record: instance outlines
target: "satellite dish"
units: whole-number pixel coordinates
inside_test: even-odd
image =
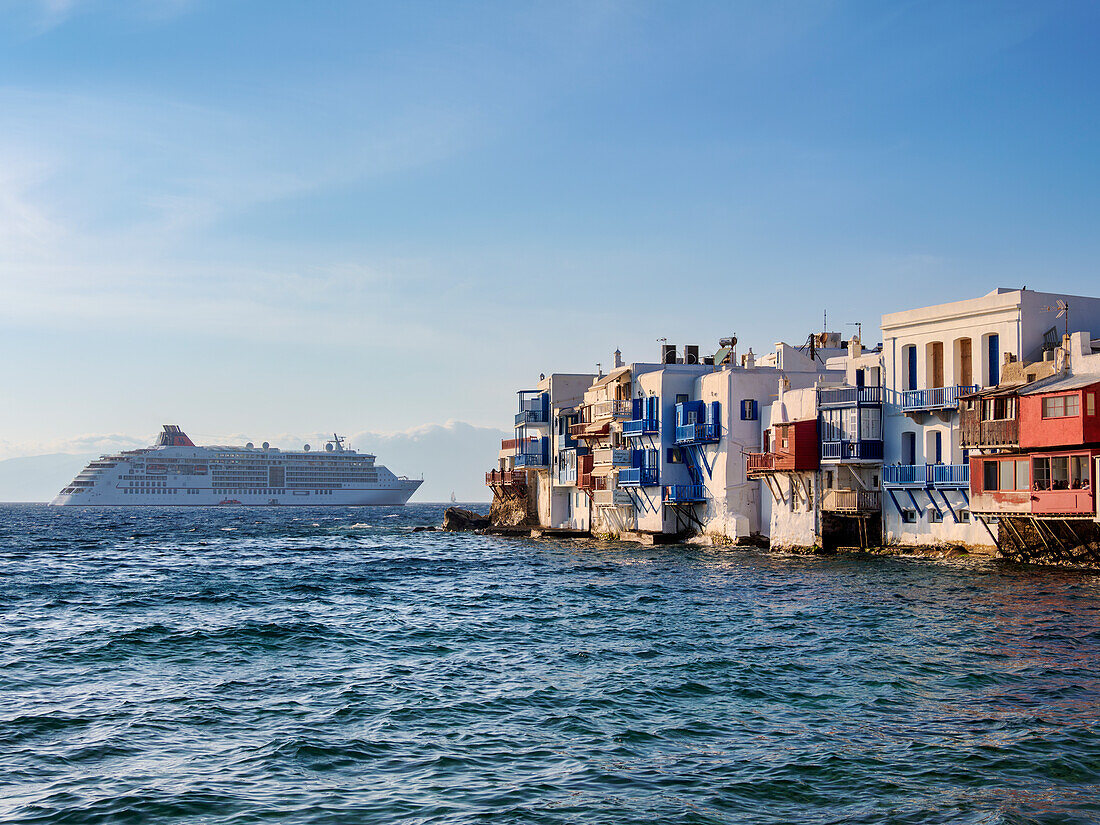
[[[270,445],[269,444],[269,442],[264,441],[261,447],[265,450],[269,449]]]
[[[325,448],[326,452],[332,452],[334,448],[333,444],[330,442],[331,443],[326,443]]]
[[[252,449],[255,447],[254,446],[253,442],[247,442],[245,446],[246,446],[246,449]]]
[[[311,448],[309,444],[305,444],[303,448],[304,452],[309,452]]]

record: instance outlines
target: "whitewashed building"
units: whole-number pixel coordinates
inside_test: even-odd
[[[969,502],[969,455],[960,443],[959,399],[982,388],[997,386],[1005,360],[1041,360],[1043,349],[1061,342],[1060,321],[1049,308],[1068,303],[1072,325],[1096,333],[1100,328],[1100,299],[1015,289],[997,289],[982,297],[883,315],[882,319],[883,363],[885,378],[884,419],[885,449],[883,475],[884,540],[892,545],[959,545],[991,547],[990,535],[971,516]]]

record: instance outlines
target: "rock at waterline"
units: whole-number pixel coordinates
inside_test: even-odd
[[[444,514],[443,529],[450,531],[462,531],[484,529],[490,527],[490,520],[488,515],[484,515],[471,510],[457,507],[448,507]]]

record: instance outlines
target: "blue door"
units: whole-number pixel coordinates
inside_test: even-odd
[[[907,376],[907,385],[906,389],[913,390],[917,389],[917,352],[915,346],[909,346],[908,351]]]

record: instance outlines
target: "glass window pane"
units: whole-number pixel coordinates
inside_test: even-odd
[[[1050,466],[1048,458],[1040,458],[1033,461],[1033,489],[1038,490],[1045,490],[1049,489],[1050,483]]]
[[[1051,458],[1051,488],[1055,490],[1064,490],[1069,488],[1069,462],[1066,456]]]
[[[1014,462],[1008,461],[999,462],[1000,473],[999,486],[999,490],[1013,490],[1015,485],[1014,468]]]
[[[1029,481],[1029,462],[1025,459],[1015,461],[1016,467],[1016,490],[1027,490],[1030,488]]]
[[[984,489],[994,491],[999,489],[998,480],[998,462],[992,461],[987,461],[982,463],[984,464]]]

